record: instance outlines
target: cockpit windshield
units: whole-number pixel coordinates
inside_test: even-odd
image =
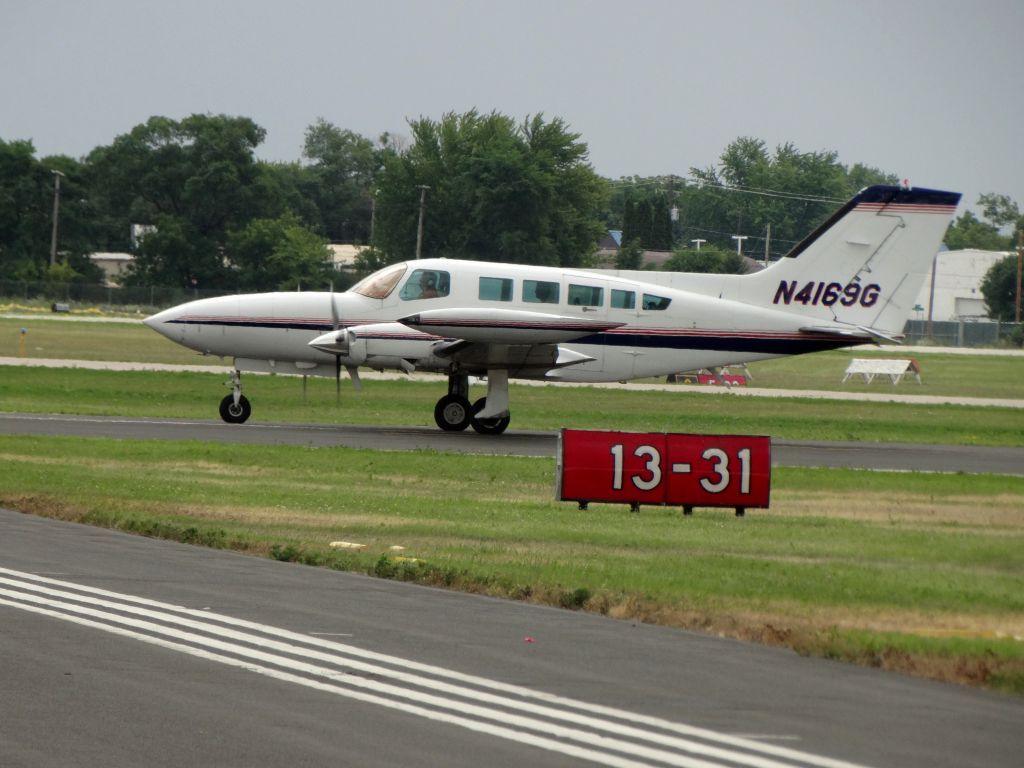
[[[360,294],[373,299],[383,299],[389,296],[407,270],[407,265],[403,263],[381,269],[365,278],[349,289],[352,292]]]

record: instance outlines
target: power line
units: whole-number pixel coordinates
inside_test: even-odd
[[[639,187],[654,186],[663,187],[676,183],[676,179],[683,184],[683,189],[690,188],[702,189],[706,187],[728,192],[734,192],[801,202],[842,204],[847,201],[843,199],[766,189],[743,187],[701,180],[689,182],[681,177],[668,176],[670,177],[657,177],[635,181],[627,179],[609,180],[613,186],[630,186]]]

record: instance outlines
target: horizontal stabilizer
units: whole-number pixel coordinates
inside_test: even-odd
[[[817,327],[803,327],[799,329],[801,333],[824,335],[850,339],[850,344],[863,343],[876,343],[881,340],[893,343],[902,343],[902,338],[874,329],[863,326],[857,326],[853,328],[842,328],[823,326]]]
[[[591,319],[522,310],[478,308],[450,308],[424,311],[398,320],[402,324],[418,330],[443,336],[484,343],[505,344],[539,344],[565,342],[603,331],[624,326],[624,322],[612,322],[597,318]]]

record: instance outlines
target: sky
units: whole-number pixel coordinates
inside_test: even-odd
[[[250,117],[268,133],[256,155],[268,161],[299,161],[306,129],[319,118],[372,139],[385,132],[409,137],[407,120],[469,110],[562,119],[588,144],[593,170],[608,178],[680,174],[714,165],[728,144],[742,135],[762,139],[771,151],[787,141],[802,151],[834,151],[843,165],[862,163],[900,176],[913,185],[961,191],[970,207],[985,191],[1009,195],[1024,209],[1024,2],[1017,0],[640,0],[628,3],[605,0],[421,0],[248,0],[241,2],[210,0],[0,0],[0,140],[32,140],[39,158],[55,154],[81,157],[157,114],[178,120],[196,112]]]

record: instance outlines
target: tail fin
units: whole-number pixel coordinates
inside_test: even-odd
[[[851,325],[878,337],[900,336],[961,196],[955,192],[874,185],[861,191],[782,259],[764,271],[741,280],[739,299],[803,315],[810,319]]]

